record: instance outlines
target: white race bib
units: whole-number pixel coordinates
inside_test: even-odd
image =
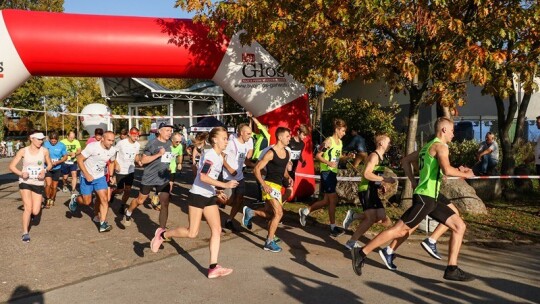
[[[51,160],[53,163],[58,161],[60,159],[51,159]]]
[[[165,152],[161,157],[161,162],[166,163],[170,163],[171,161],[173,156],[171,152]]]
[[[124,156],[126,160],[134,160],[136,155],[136,152],[124,152]]]
[[[38,179],[39,173],[40,175],[41,170],[43,170],[43,167],[39,166],[28,166],[27,169],[28,174],[30,179]]]
[[[97,173],[102,172],[104,171],[104,167],[100,166],[97,164],[94,166],[94,171]]]
[[[74,161],[70,159],[69,159],[65,161],[65,164],[70,165],[74,164]]]
[[[301,151],[291,151],[290,156],[291,154],[290,158],[291,156],[291,160],[296,160],[300,159]]]
[[[280,202],[281,202],[282,194],[281,196],[281,191],[280,191],[276,189],[272,188],[272,190],[270,194],[270,196],[274,198]]]
[[[238,159],[240,161],[244,161],[246,157],[246,153],[242,153],[244,152],[240,153],[239,152]]]

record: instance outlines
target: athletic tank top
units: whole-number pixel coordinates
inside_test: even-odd
[[[285,171],[289,160],[289,151],[285,150],[286,153],[285,158],[279,158],[275,150],[271,148],[274,154],[273,159],[267,163],[266,168],[267,173],[265,180],[271,182],[275,183],[281,186],[283,181]]]
[[[386,167],[388,167],[388,161],[383,157],[382,157],[375,151],[376,152],[372,152],[377,155],[379,161],[378,165],[374,166],[373,173],[378,176],[383,176]],[[381,182],[370,181],[364,177],[362,177],[361,181],[358,187],[358,191],[361,192],[366,191],[369,189],[367,188],[372,188],[377,189],[381,184]]]
[[[41,170],[45,170],[45,159],[43,150],[46,148],[40,147],[36,155],[32,155],[29,151],[30,147],[26,147],[28,148],[24,148],[23,164],[22,171],[27,173],[28,171],[29,177],[26,181],[21,177],[19,178],[19,182],[38,186],[44,186],[44,180],[38,180],[38,177],[41,171]]]
[[[428,196],[437,199],[439,193],[440,185],[440,180],[443,174],[442,173],[439,165],[438,160],[430,155],[429,151],[431,147],[434,143],[440,143],[441,141],[436,137],[431,141],[426,144],[421,150],[419,154],[419,176],[420,174],[419,180],[417,186],[414,191],[414,194],[418,194]]]
[[[327,160],[333,162],[338,162],[341,155],[342,147],[342,142],[343,141],[339,140],[339,143],[335,143],[333,137],[330,137],[331,142],[331,146],[323,153],[322,157]],[[320,165],[320,170],[323,171],[330,171],[336,173],[338,172],[338,168],[332,168],[327,165],[328,164],[322,163]]]

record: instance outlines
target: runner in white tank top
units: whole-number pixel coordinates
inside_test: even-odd
[[[24,209],[22,217],[22,225],[23,230],[22,241],[27,243],[30,242],[29,229],[30,221],[32,216],[37,216],[41,209],[42,198],[44,187],[44,180],[46,172],[52,168],[52,162],[49,155],[49,151],[41,146],[45,137],[43,133],[39,133],[35,132],[30,135],[30,144],[29,146],[19,150],[9,166],[10,170],[19,177],[19,187]],[[16,167],[22,158],[23,164],[22,171]],[[45,162],[47,165],[45,168]]]

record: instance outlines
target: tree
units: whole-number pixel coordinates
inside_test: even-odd
[[[470,68],[472,82],[483,87],[483,93],[493,96],[497,108],[498,122],[498,133],[501,143],[502,156],[501,173],[511,175],[516,165],[515,152],[522,144],[525,116],[532,95],[538,88],[538,84],[534,82],[534,77],[539,75],[540,51],[540,8],[538,1],[528,0],[506,0],[504,1],[486,1],[478,6],[475,18],[475,27],[468,29],[472,38],[464,55],[464,61]],[[514,122],[516,123],[515,133],[510,135],[511,127]],[[513,140],[510,139],[513,134]]]
[[[411,153],[415,146],[419,109],[422,104],[438,102],[448,106],[463,102],[462,96],[465,89],[466,71],[456,64],[455,54],[459,52],[466,41],[463,32],[463,25],[471,21],[471,1],[416,1],[410,0],[388,1],[327,1],[317,0],[283,1],[263,0],[255,2],[243,0],[212,3],[205,0],[178,0],[176,5],[186,10],[196,12],[195,20],[204,22],[215,32],[222,30],[229,36],[242,30],[247,30],[240,38],[244,44],[255,40],[262,44],[282,65],[285,70],[307,85],[335,83],[338,78],[345,80],[361,77],[367,80],[384,80],[392,91],[408,93],[410,102],[406,152]],[[405,197],[411,197],[410,187],[406,187]]]
[[[7,105],[5,100],[0,100],[0,106],[6,105],[12,107],[15,105],[20,105],[24,108],[38,108],[40,103],[40,97],[39,90],[42,86],[40,77],[32,77],[31,79],[12,94]],[[56,12],[63,12],[64,0],[2,0],[0,3],[0,10],[5,9],[17,9]],[[4,112],[0,110],[0,120],[4,122]],[[0,127],[0,138],[4,138],[4,129]]]

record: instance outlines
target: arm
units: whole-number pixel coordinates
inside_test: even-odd
[[[224,160],[223,162],[223,166],[232,176],[236,176],[237,172],[237,171],[230,166],[226,160],[226,154],[222,153],[222,156]]]
[[[23,178],[24,179],[28,179],[29,175],[28,172],[24,172],[18,169],[17,166],[17,165],[23,157],[24,155],[24,148],[18,151],[15,156],[10,163],[9,167],[10,171],[17,175],[18,176]]]
[[[333,162],[330,161],[323,158],[323,151],[318,151],[316,155],[316,159],[320,162],[325,164],[333,168],[337,167],[337,163]],[[329,147],[330,143],[329,144],[329,139],[327,139],[323,142],[322,146],[324,148],[320,150],[326,149]]]
[[[93,181],[93,178],[87,169],[84,163],[84,162],[87,158],[83,156],[83,154],[82,153],[77,155],[77,163],[79,167],[79,168],[83,174],[85,179],[89,182]]]
[[[50,155],[48,150],[46,150],[44,151],[45,161],[47,165],[46,170],[42,170],[44,171],[48,171],[52,170],[53,164],[52,159],[51,161]],[[47,172],[43,172],[44,174]]]
[[[251,160],[253,156],[253,149],[250,149],[247,154],[246,157],[245,162],[244,160],[245,165],[252,168],[255,167],[255,162],[254,162]]]
[[[163,148],[161,148],[157,154],[153,155],[149,155],[143,154],[141,161],[142,164],[145,165],[150,163],[159,158],[165,153],[165,149]]]
[[[413,189],[417,187],[417,183],[414,177],[413,171],[413,167],[417,168],[418,166],[419,153],[420,152],[416,151],[404,157],[401,162],[405,175],[407,176],[411,183]]]
[[[435,157],[438,159],[439,165],[444,175],[448,176],[461,177],[466,178],[474,176],[474,174],[471,169],[465,168],[463,166],[462,170],[451,166],[449,159],[449,151],[447,146],[442,144],[438,144],[430,149],[435,149]]]
[[[272,150],[269,150],[264,156],[256,165],[254,169],[254,174],[256,178],[262,186],[265,192],[267,193],[271,193],[271,189],[265,182],[262,177],[261,171],[265,168],[268,163],[268,162],[272,160],[274,154]]]

